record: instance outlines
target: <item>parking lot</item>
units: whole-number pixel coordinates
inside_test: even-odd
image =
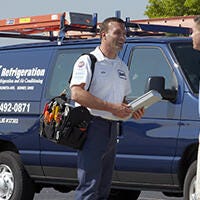
[[[34,200],[74,200],[74,193],[73,191],[69,193],[62,193],[58,192],[53,189],[50,188],[46,189],[46,188],[42,190],[41,193],[35,195],[35,196]],[[183,198],[177,198],[173,197],[169,198],[163,195],[162,193],[158,192],[151,192],[143,191],[140,196],[138,200],[183,200]]]

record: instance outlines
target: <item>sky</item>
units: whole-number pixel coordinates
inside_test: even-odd
[[[132,19],[144,19],[148,16],[144,16],[144,12],[148,3],[148,0],[102,0],[97,1],[95,0],[37,0],[6,0],[2,1],[0,8],[0,20],[2,19],[22,17],[40,15],[50,14],[57,13],[61,13],[69,11],[74,12],[88,13],[90,14],[97,13],[99,22],[108,17],[115,16],[115,11],[120,10],[121,12],[121,18],[125,20],[126,17],[130,17]],[[10,39],[0,39],[0,45],[14,42]]]
[[[125,0],[121,1],[117,0],[98,0],[100,1],[92,0],[77,0],[79,1],[73,0],[14,0],[6,1],[0,0],[2,2],[0,8],[0,19],[16,17],[22,17],[26,16],[46,14],[57,13],[68,11],[76,12],[93,13],[98,13],[99,17],[101,21],[105,18],[110,16],[114,16],[116,10],[121,10],[122,18],[127,16],[133,19],[138,19],[145,18],[144,13],[148,0]]]

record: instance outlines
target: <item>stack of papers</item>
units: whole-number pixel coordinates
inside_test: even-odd
[[[150,91],[141,96],[136,99],[132,101],[128,104],[131,108],[133,112],[139,109],[144,107],[144,109],[148,108],[149,107],[155,103],[161,100],[162,98],[162,97],[159,92],[158,92],[155,90],[150,90]]]

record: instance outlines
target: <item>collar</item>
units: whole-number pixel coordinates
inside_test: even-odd
[[[106,60],[113,61],[111,60],[115,61],[113,60],[118,61],[119,61],[119,57],[118,56],[114,59],[110,59],[104,56],[99,47],[100,46],[97,46],[94,51],[91,52],[91,55],[92,53],[95,57],[96,56],[98,62]]]

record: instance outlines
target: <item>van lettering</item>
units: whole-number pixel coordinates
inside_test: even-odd
[[[18,67],[16,68],[12,68],[8,69],[5,67],[3,67],[1,73],[1,77],[16,77],[18,79],[21,77],[31,77],[29,76],[35,77],[44,76],[45,74],[45,69],[41,69],[37,67],[30,69],[19,69]]]

